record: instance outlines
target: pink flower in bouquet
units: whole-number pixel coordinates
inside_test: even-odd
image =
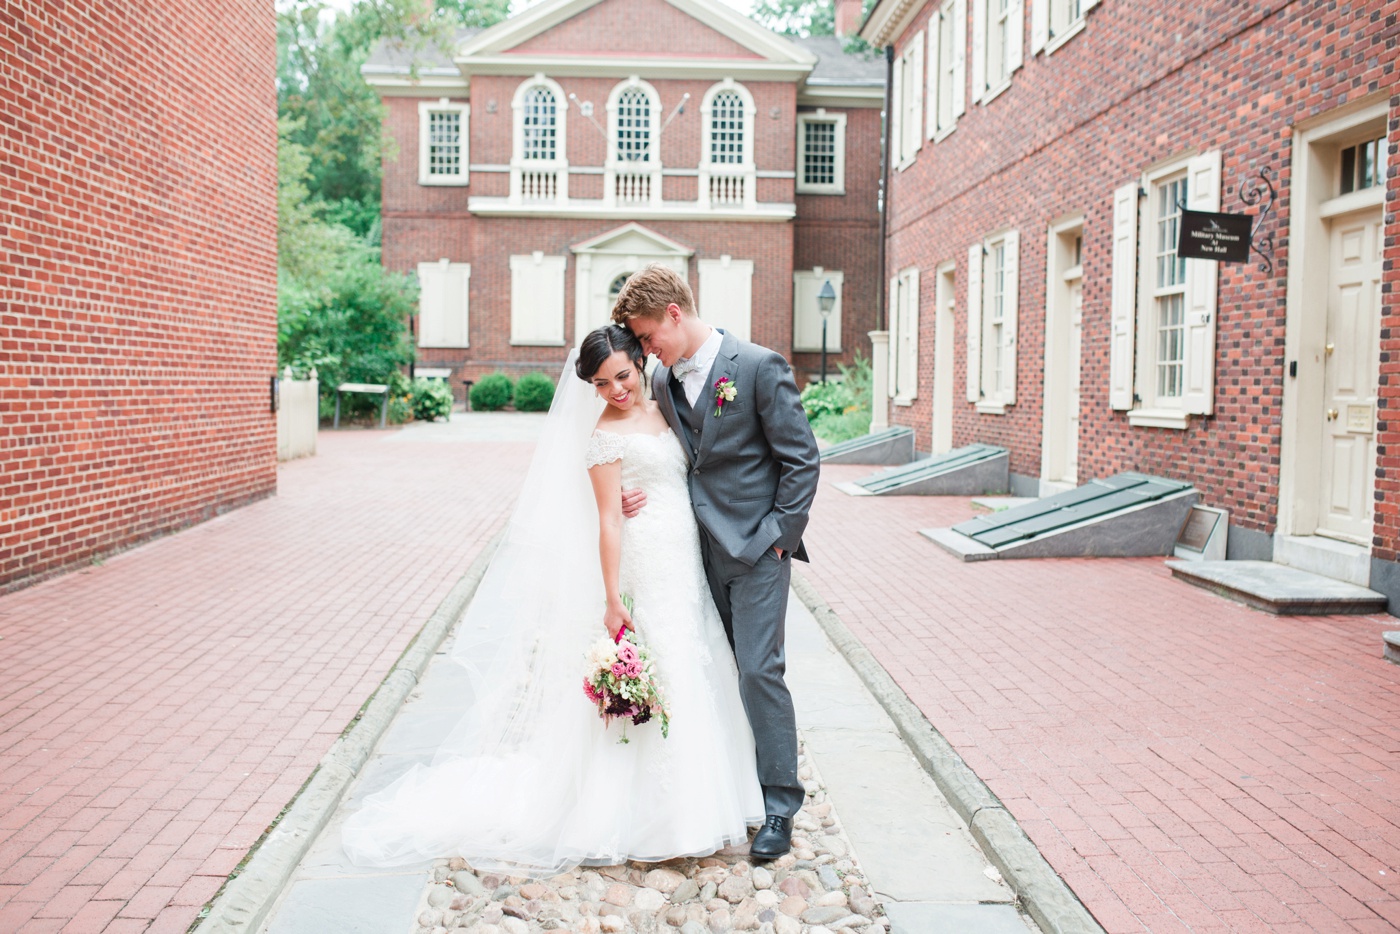
[[[603,695],[595,689],[589,678],[585,677],[583,682],[585,695],[594,703],[598,703],[603,699]]]
[[[631,642],[623,640],[618,646],[617,655],[620,662],[630,665],[637,663],[639,658],[636,648]]]

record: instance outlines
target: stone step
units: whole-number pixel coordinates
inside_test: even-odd
[[[1261,610],[1279,615],[1324,615],[1380,613],[1386,610],[1387,599],[1384,595],[1361,586],[1271,562],[1261,561],[1172,561],[1166,562],[1174,577]]]
[[[1400,631],[1390,631],[1383,633],[1384,645],[1384,656],[1387,660],[1400,665]]]

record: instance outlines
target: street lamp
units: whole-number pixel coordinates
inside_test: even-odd
[[[827,381],[827,337],[828,321],[836,300],[836,294],[829,279],[825,282],[817,297],[822,320],[821,380],[823,384]]]

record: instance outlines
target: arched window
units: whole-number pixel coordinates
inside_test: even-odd
[[[552,160],[557,158],[558,128],[558,110],[556,96],[550,88],[540,85],[529,88],[524,95],[522,111],[523,150],[522,155],[525,160]]]
[[[567,202],[568,176],[565,115],[567,104],[563,90],[557,83],[540,73],[520,83],[512,102],[514,117],[514,144],[511,165],[511,203],[546,202],[562,204]]]
[[[710,113],[710,162],[717,164],[740,164],[745,162],[745,111],[744,102],[735,90],[723,90],[712,98]]]
[[[622,162],[646,162],[652,160],[652,130],[653,112],[650,98],[641,87],[630,87],[619,96],[617,107],[616,149],[617,159]]]
[[[616,276],[609,286],[608,295],[608,302],[609,308],[615,306],[622,289],[629,278],[630,274],[625,273]]]
[[[708,89],[703,99],[701,108],[706,134],[705,147],[701,162],[699,202],[713,210],[752,210],[756,204],[756,174],[753,148],[755,104],[747,88],[728,78]]]

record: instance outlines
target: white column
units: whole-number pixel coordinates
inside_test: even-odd
[[[868,331],[871,342],[872,389],[871,394],[872,418],[870,428],[871,434],[889,428],[888,413],[889,398],[885,388],[888,382],[889,354],[889,331]]]

